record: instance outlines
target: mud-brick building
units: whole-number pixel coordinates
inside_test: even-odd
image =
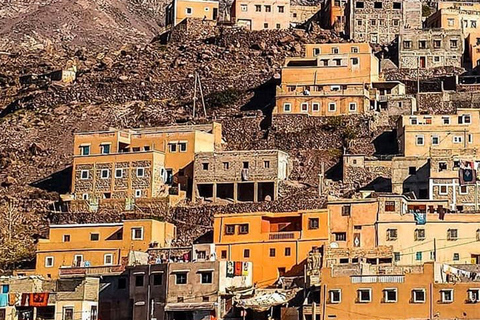
[[[74,154],[72,180],[72,194],[74,199],[79,200],[125,199],[152,198],[163,197],[171,193],[170,186],[187,192],[192,182],[194,155],[199,152],[209,152],[221,149],[221,125],[217,123],[203,125],[183,125],[126,130],[112,129],[105,131],[77,133],[74,138]]]
[[[282,151],[276,150],[254,150],[250,151],[229,151],[200,153],[195,156],[194,169],[194,184],[193,186],[194,198],[208,198],[215,202],[221,199],[237,202],[253,202],[277,199],[280,181],[287,180],[291,170],[288,154]]]
[[[431,68],[447,66],[457,67],[461,67],[462,56],[464,49],[462,34],[460,29],[455,30],[437,29],[403,29],[399,36],[399,42],[398,58],[399,68],[418,69]]]
[[[422,28],[422,23],[421,19],[422,11],[422,5],[421,1],[415,0],[388,0],[384,1],[372,0],[351,0],[345,9],[346,15],[346,34],[352,39],[356,41],[383,44],[391,43],[404,28]]]

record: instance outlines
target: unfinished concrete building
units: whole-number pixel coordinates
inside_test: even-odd
[[[193,186],[194,198],[210,199],[214,202],[223,199],[235,202],[254,202],[278,199],[279,182],[285,180],[289,177],[290,168],[289,157],[287,153],[277,150],[254,150],[250,151],[233,151],[211,152],[200,153],[195,156],[194,167],[194,184]]]
[[[416,69],[422,69],[449,66],[461,68],[461,63],[463,51],[462,31],[459,29],[455,30],[437,29],[405,29],[399,34],[398,58],[399,68]]]
[[[421,18],[422,12],[422,5],[421,1],[415,0],[386,0],[382,1],[376,0],[350,0],[346,10],[346,33],[351,39],[361,42],[368,42],[382,44],[388,44],[392,42],[403,29],[414,28],[421,28],[422,24]]]

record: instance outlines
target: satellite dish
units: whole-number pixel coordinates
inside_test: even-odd
[[[330,243],[330,248],[339,248],[339,246],[337,242],[334,242]]]

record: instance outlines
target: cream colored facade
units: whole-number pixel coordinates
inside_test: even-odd
[[[232,5],[231,14],[231,19],[234,24],[238,26],[243,27],[249,30],[278,29],[288,29],[290,26],[290,1],[286,0],[281,0],[277,1],[271,0],[235,0]]]
[[[273,111],[274,114],[305,114],[313,116],[332,116],[348,114],[362,114],[370,110],[372,102],[377,98],[376,90],[372,90],[372,82],[380,81],[379,66],[379,61],[367,43],[335,43],[331,44],[305,44],[305,58],[287,58],[281,73],[281,85],[276,88],[276,105]]]
[[[167,11],[166,15],[167,19],[166,24],[169,25],[171,24],[176,25],[182,21],[187,18],[195,18],[210,21],[216,21],[218,18],[219,2],[214,0],[173,0],[173,2],[167,7],[166,11]]]

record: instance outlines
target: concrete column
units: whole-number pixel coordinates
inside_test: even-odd
[[[233,195],[234,203],[237,203],[238,199],[238,183],[234,183],[234,188]]]
[[[258,202],[258,182],[254,182],[254,202]]]
[[[212,189],[213,197],[213,202],[216,202],[217,198],[217,183],[213,183],[213,191]]]

